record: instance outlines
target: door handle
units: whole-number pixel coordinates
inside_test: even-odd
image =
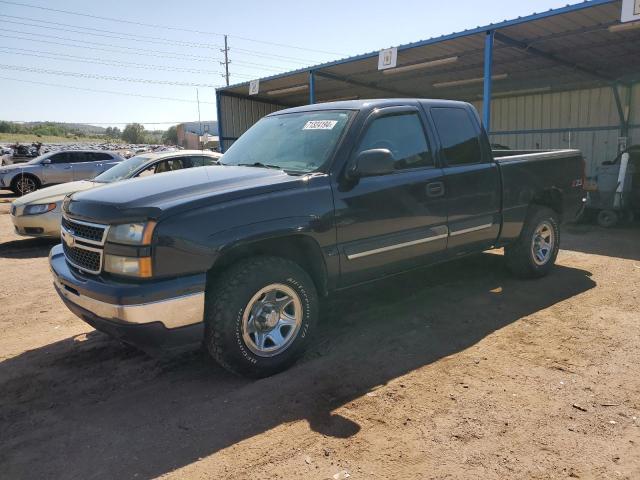
[[[428,197],[439,197],[443,195],[444,195],[445,190],[443,182],[433,182],[426,185],[426,193]]]
[[[64,169],[69,169],[73,168],[69,165],[70,166],[65,166]]]

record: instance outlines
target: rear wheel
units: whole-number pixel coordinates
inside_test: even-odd
[[[314,283],[306,272],[293,261],[277,257],[255,257],[236,263],[207,286],[205,315],[205,346],[213,358],[225,368],[235,373],[252,377],[265,377],[286,369],[300,357],[307,345],[318,317],[318,299]]]
[[[505,247],[505,257],[508,268],[515,274],[524,278],[535,278],[545,276],[553,267],[559,250],[560,236],[557,213],[546,207],[536,207],[529,214],[519,238],[516,242]]]
[[[607,228],[611,228],[615,226],[618,222],[619,218],[618,214],[612,210],[601,210],[598,214],[597,219],[597,223],[602,227]]]
[[[32,192],[38,189],[40,185],[39,181],[34,176],[30,175],[21,174],[16,177],[13,181],[11,187],[12,191],[17,195],[22,196]]]

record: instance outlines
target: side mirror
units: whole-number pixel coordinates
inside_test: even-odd
[[[51,159],[49,158],[42,160],[41,164],[46,165],[51,164]]]
[[[347,171],[348,178],[353,180],[364,177],[378,176],[393,173],[395,170],[395,161],[390,150],[382,148],[362,151],[357,156],[352,162]]]

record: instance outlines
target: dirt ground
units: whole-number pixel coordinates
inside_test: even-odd
[[[357,478],[432,479],[639,479],[640,467],[640,228],[604,230],[590,226],[565,226],[557,269],[548,278],[528,282],[515,279],[505,271],[501,255],[485,254],[367,286],[340,295],[325,304],[322,322],[313,347],[301,362],[283,374],[254,382],[231,376],[198,352],[174,358],[152,358],[96,332],[67,311],[53,291],[46,258],[52,242],[17,238],[6,213],[8,196],[0,196],[0,479],[145,479],[158,477],[200,479],[292,479]]]

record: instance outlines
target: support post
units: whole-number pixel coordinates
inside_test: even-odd
[[[491,30],[486,32],[484,51],[484,77],[483,100],[483,114],[482,116],[485,129],[488,135],[490,133],[491,123],[491,106],[492,84],[492,71],[493,49],[495,31]]]
[[[218,134],[220,150],[220,154],[225,152],[224,144],[223,121],[221,113],[222,112],[221,105],[221,96],[222,96],[220,92],[216,90],[216,110],[217,114]]]
[[[618,113],[620,125],[620,137],[628,137],[628,123],[622,103],[620,96],[618,83],[611,84],[611,86],[614,96]]]
[[[309,104],[313,104],[316,102],[315,89],[315,75],[313,70],[309,71]]]

